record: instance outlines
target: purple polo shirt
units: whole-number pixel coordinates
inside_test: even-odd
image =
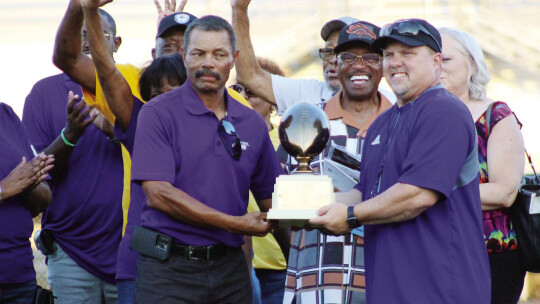
[[[131,182],[130,202],[126,226],[123,236],[118,249],[118,254],[116,272],[116,280],[133,280],[136,276],[136,262],[138,253],[130,248],[133,230],[136,225],[140,224],[142,209],[145,203],[145,198],[143,190],[139,183]],[[125,131],[117,124],[115,124],[114,132],[115,136],[126,148],[129,152],[131,157],[133,156],[133,149],[135,137],[135,132],[137,128],[137,119],[140,111],[144,103],[135,96],[133,98],[133,106],[130,124]]]
[[[123,167],[120,147],[107,139],[107,137],[92,124],[87,129],[70,155],[66,166],[67,170],[62,175],[54,177],[50,183],[52,194],[51,204],[43,215],[42,225],[52,231],[55,238],[62,248],[81,268],[106,281],[114,283],[118,245],[121,239],[122,223],[122,213],[121,204],[123,185]],[[23,116],[23,123],[37,151],[41,151],[52,143],[66,125],[66,106],[69,89],[82,97],[81,88],[64,74],[60,74],[40,80],[35,84],[26,100]]]
[[[15,196],[4,200],[0,207],[0,284],[4,284],[25,283],[34,280],[36,275],[33,266],[33,255],[29,240],[33,230],[32,216],[29,210],[23,206],[19,196]],[[4,179],[21,161],[24,155],[28,161],[34,158],[30,145],[30,142],[18,117],[8,105],[0,103],[0,141],[2,144],[0,151],[0,180]]]
[[[355,188],[361,191],[364,201],[377,192],[377,180],[383,164],[379,194],[398,182],[437,191],[442,196],[437,203],[413,219],[395,223],[365,226],[365,250],[367,303],[490,303],[490,273],[487,254],[482,234],[481,207],[479,192],[478,164],[474,164],[477,148],[475,128],[469,112],[462,102],[446,90],[437,86],[423,94],[414,101],[400,108],[395,105],[377,118],[368,130],[364,145],[361,180]]]
[[[233,124],[240,138],[242,146],[242,153],[239,160],[234,160],[223,145],[218,132],[219,121],[212,111],[207,109],[193,89],[188,80],[182,86],[167,93],[160,95],[144,105],[139,114],[132,167],[132,180],[138,182],[147,180],[166,181],[203,203],[221,212],[236,216],[244,215],[247,209],[249,189],[256,199],[270,198],[274,187],[275,179],[282,171],[267,130],[266,125],[259,114],[236,101],[225,91],[227,111],[225,119]],[[142,216],[142,225],[172,236],[176,242],[192,245],[205,246],[220,243],[237,248],[243,244],[243,235],[231,233],[217,228],[203,228],[175,220],[166,214],[151,208],[146,203]]]

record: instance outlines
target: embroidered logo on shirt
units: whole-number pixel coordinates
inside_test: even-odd
[[[371,145],[376,145],[380,144],[380,135],[376,135],[378,136],[371,142]]]
[[[246,148],[249,147],[249,143],[247,142],[240,142],[241,146],[242,151],[243,150],[244,150],[248,149]]]

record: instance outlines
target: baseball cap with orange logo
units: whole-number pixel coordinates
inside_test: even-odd
[[[342,51],[347,47],[351,45],[357,45],[359,44],[370,48],[370,46],[379,36],[380,28],[377,26],[371,23],[363,21],[360,21],[355,23],[348,25],[341,29],[338,39],[338,43],[334,50],[336,54]],[[381,50],[376,49],[377,53]]]
[[[352,17],[345,16],[338,19],[331,20],[329,21],[322,27],[321,32],[321,36],[324,41],[327,41],[329,37],[333,32],[341,30],[344,27],[353,23],[361,21],[357,19]]]

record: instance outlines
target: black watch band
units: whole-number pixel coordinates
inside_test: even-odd
[[[347,209],[347,222],[350,228],[353,229],[358,227],[361,225],[357,218],[355,217],[354,212],[354,205],[350,205]]]

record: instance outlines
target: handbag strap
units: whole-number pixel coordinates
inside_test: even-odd
[[[491,116],[492,110],[494,103],[491,103],[487,108],[485,117],[487,130],[489,135],[491,134]],[[540,179],[536,172],[530,155],[527,151],[525,147],[524,146],[525,153],[528,161],[533,171],[534,177],[535,175],[535,180],[537,184],[540,184]],[[512,113],[515,117],[515,113],[512,112]]]

